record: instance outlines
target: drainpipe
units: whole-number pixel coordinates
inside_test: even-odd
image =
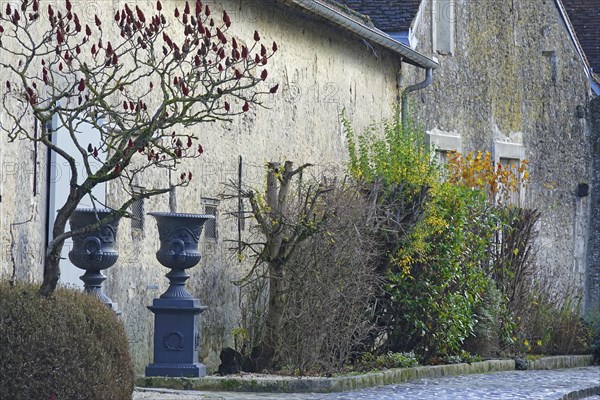
[[[401,113],[402,125],[403,131],[406,127],[407,123],[407,118],[409,109],[408,104],[408,94],[415,91],[423,89],[427,87],[431,84],[432,80],[432,76],[433,68],[429,67],[426,70],[426,77],[424,81],[420,83],[410,86],[405,89],[402,94],[401,105]]]

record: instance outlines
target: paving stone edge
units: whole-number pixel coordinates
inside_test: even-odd
[[[546,370],[559,369],[583,367],[588,366],[593,364],[593,355],[571,355],[569,356],[550,356],[532,359],[528,360],[528,370]]]
[[[136,386],[146,388],[157,388],[179,390],[251,392],[288,393],[321,393],[340,392],[405,382],[416,379],[507,371],[515,370],[515,360],[489,360],[467,364],[456,364],[393,369],[356,375],[347,375],[329,378],[325,377],[282,377],[232,376],[210,376],[198,378],[146,377],[141,376],[136,379]],[[582,367],[592,365],[593,356],[555,356],[541,358],[528,361],[528,369],[556,369]],[[583,389],[592,395],[600,393],[600,387]],[[559,400],[570,400],[582,398],[584,394],[578,397],[567,397],[571,395],[576,396],[575,392]]]
[[[562,396],[557,400],[575,400],[584,399],[596,395],[600,395],[600,384],[599,386],[595,386],[582,389],[571,392]]]

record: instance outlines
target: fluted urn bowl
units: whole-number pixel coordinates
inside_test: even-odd
[[[206,221],[215,217],[211,215],[176,213],[152,212],[148,214],[156,219],[159,231],[160,247],[156,254],[157,259],[162,265],[168,268],[182,270],[188,269],[199,263],[201,259],[201,255],[198,249],[198,245],[203,226]]]
[[[119,219],[119,218],[111,222],[101,225],[96,229],[86,234],[73,237],[73,247],[69,254],[69,258],[76,267],[89,271],[98,271],[106,269],[115,264],[118,258],[118,254],[115,248],[115,244]],[[111,211],[103,209],[99,210],[89,209],[78,209],[73,212],[69,219],[71,230],[77,230],[95,224],[110,215]]]

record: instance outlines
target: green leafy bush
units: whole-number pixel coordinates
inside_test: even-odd
[[[468,363],[479,362],[483,360],[481,356],[472,354],[468,352],[463,350],[458,353],[459,354],[453,355],[448,355],[442,358],[442,362],[445,364],[449,364]]]
[[[38,295],[36,286],[18,283],[14,287],[5,282],[0,282],[0,398],[13,400],[48,399],[91,400],[120,400],[131,399],[134,386],[134,373],[123,326],[114,313],[96,298],[74,290],[60,289],[48,298]]]
[[[414,351],[424,360],[430,362],[456,362],[465,350],[488,357],[505,354],[575,354],[589,351],[593,336],[578,312],[581,308],[573,296],[556,284],[547,270],[541,270],[535,261],[535,241],[540,212],[515,206],[528,179],[527,160],[509,168],[495,163],[490,152],[472,152],[464,156],[455,152],[449,155],[447,164],[443,169],[434,162],[429,146],[424,140],[424,132],[413,124],[404,127],[396,120],[372,126],[358,137],[343,117],[349,149],[349,172],[364,188],[364,193],[376,207],[373,227],[385,255],[378,261],[378,271],[386,281],[385,290],[378,296],[375,312],[381,334],[371,339],[370,345],[375,354]]]
[[[353,368],[354,371],[365,371],[386,369],[399,368],[406,368],[415,367],[419,365],[418,359],[414,352],[399,353],[397,352],[388,352],[378,355],[371,353],[365,353],[354,363]]]
[[[424,132],[412,123],[403,128],[398,120],[373,126],[357,138],[348,122],[344,121],[349,146],[350,160],[349,169],[353,177],[367,186],[366,193],[378,207],[375,227],[386,256],[380,261],[379,271],[386,279],[385,291],[378,301],[377,318],[384,334],[372,342],[381,351],[414,351],[425,359],[440,355],[454,354],[459,351],[465,338],[472,335],[475,323],[474,310],[488,281],[483,266],[492,236],[494,223],[483,191],[445,182],[439,165],[434,162],[429,146],[424,139]]]
[[[590,330],[590,349],[593,356],[595,365],[600,365],[600,310],[589,311],[585,318],[588,326]]]
[[[485,200],[479,192],[447,184],[442,184],[432,190],[432,199],[423,218],[406,238],[394,258],[394,264],[389,268],[387,290],[393,300],[394,322],[390,337],[393,350],[406,351],[413,349],[425,359],[436,356],[452,355],[460,351],[463,341],[475,331],[475,310],[489,281],[480,263],[484,260],[490,233],[490,225],[486,218]]]

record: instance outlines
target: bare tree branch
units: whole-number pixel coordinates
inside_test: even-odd
[[[198,136],[183,129],[197,124],[219,120],[226,121],[249,111],[251,105],[260,107],[262,96],[276,93],[279,86],[263,87],[268,74],[267,65],[277,49],[277,44],[264,45],[258,32],[247,42],[230,34],[231,19],[225,11],[219,19],[212,15],[209,7],[196,2],[195,7],[187,5],[181,13],[178,9],[170,25],[159,0],[154,10],[143,10],[137,5],[124,4],[110,21],[102,21],[98,15],[81,16],[68,0],[61,6],[49,4],[43,10],[39,0],[24,0],[17,10],[9,3],[0,13],[0,69],[5,82],[2,107],[9,122],[0,123],[0,130],[12,141],[23,138],[41,143],[67,161],[71,174],[68,198],[58,211],[51,241],[47,247],[42,292],[49,295],[54,289],[60,273],[59,267],[60,253],[65,239],[83,232],[65,232],[66,222],[83,197],[90,196],[93,202],[103,203],[91,195],[94,187],[117,179],[130,197],[115,207],[110,218],[128,217],[127,207],[140,196],[133,194],[132,184],[141,174],[154,168],[177,170],[183,160],[199,158],[203,152]],[[192,172],[184,171],[177,182],[146,191],[144,197],[159,195],[179,186],[186,186],[192,178]],[[77,150],[77,157],[51,141],[51,135],[63,135],[65,131],[69,141]],[[42,124],[43,131],[39,139],[28,134],[31,117]],[[101,138],[95,143],[80,132],[84,124],[90,124]],[[80,179],[77,168],[78,158],[82,161],[86,177]],[[49,131],[48,126],[53,119],[57,119],[60,130]]]

